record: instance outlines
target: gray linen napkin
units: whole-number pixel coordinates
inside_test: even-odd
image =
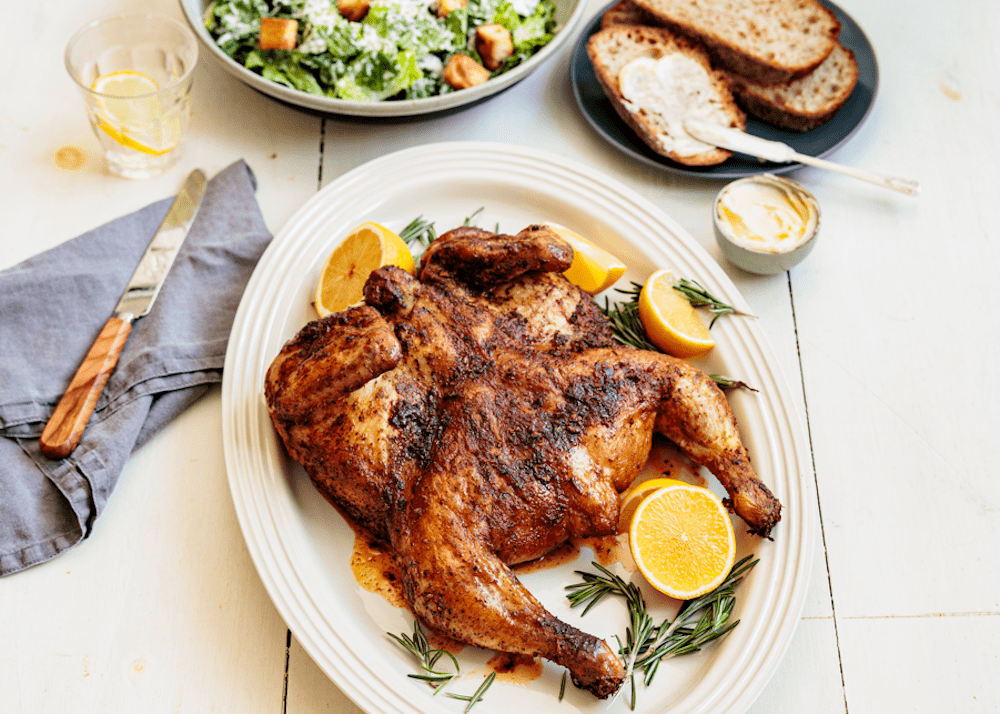
[[[255,199],[256,182],[248,166],[239,160],[209,181],[204,202],[150,313],[137,322],[77,449],[66,459],[50,460],[39,452],[38,439],[47,420],[97,334],[113,310],[148,243],[174,199],[166,199],[100,227],[0,273],[0,577],[48,560],[91,534],[129,455],[221,378],[226,347],[237,306],[258,259],[271,239]]]

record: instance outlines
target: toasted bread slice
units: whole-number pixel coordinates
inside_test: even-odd
[[[592,35],[587,42],[587,51],[601,85],[617,112],[645,143],[659,154],[684,165],[705,166],[721,163],[731,156],[731,152],[701,143],[689,136],[682,128],[683,117],[692,114],[724,126],[745,129],[745,115],[737,106],[722,74],[712,69],[707,55],[699,46],[662,28],[615,24]],[[668,85],[657,79],[648,62],[668,62]],[[640,69],[632,60],[641,60],[646,65]],[[626,67],[629,79],[621,81]]]
[[[727,74],[731,88],[741,106],[751,115],[767,123],[787,130],[803,132],[811,130],[827,122],[849,99],[858,81],[858,66],[853,53],[837,42],[834,49],[823,63],[809,74],[787,84],[768,86],[761,85],[734,74]]]
[[[761,85],[783,84],[806,75],[821,64],[832,51],[840,29],[840,24],[833,12],[814,0],[650,0],[633,0],[637,6],[655,18],[655,23],[703,43],[715,67],[741,76]]]
[[[601,17],[601,27],[605,28],[615,25],[631,25],[658,26],[657,21],[647,12],[642,9],[631,0],[621,0],[611,7]]]

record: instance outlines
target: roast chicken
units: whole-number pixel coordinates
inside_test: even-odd
[[[374,271],[366,282],[364,304],[310,323],[282,349],[267,371],[265,392],[273,424],[290,457],[301,463],[317,487],[352,520],[390,548],[401,576],[404,597],[419,620],[461,642],[499,651],[546,658],[568,669],[575,685],[603,698],[618,690],[624,679],[623,663],[605,642],[557,619],[521,584],[509,566],[539,558],[572,538],[616,533],[619,492],[629,485],[646,461],[655,431],[673,441],[686,455],[715,474],[729,493],[731,506],[757,535],[767,536],[780,517],[780,504],[753,472],[727,400],[710,377],[681,360],[616,344],[608,322],[592,298],[561,277],[573,258],[572,248],[545,226],[530,226],[514,237],[465,226],[441,235],[423,255],[415,277],[393,266]]]

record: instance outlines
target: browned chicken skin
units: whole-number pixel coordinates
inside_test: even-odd
[[[635,478],[648,456],[654,431],[672,439],[686,454],[718,476],[750,530],[766,536],[780,518],[780,505],[753,473],[725,397],[709,377],[681,360],[614,344],[608,323],[592,299],[557,274],[571,263],[572,249],[547,228],[533,225],[516,236],[497,235],[470,227],[443,234],[422,257],[418,280],[395,267],[374,271],[365,288],[366,304],[308,324],[277,356],[266,376],[266,394],[274,424],[291,457],[302,464],[319,489],[372,534],[390,545],[402,577],[405,597],[419,619],[459,640],[495,650],[544,657],[568,668],[575,684],[605,698],[617,690],[625,677],[622,664],[606,643],[555,618],[521,585],[508,566],[539,558],[570,538],[614,534],[617,525],[618,493]]]

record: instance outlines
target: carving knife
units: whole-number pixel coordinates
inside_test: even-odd
[[[206,190],[206,176],[197,168],[188,176],[165,217],[148,246],[116,307],[84,359],[44,429],[39,442],[42,453],[51,458],[65,458],[75,449],[81,437],[132,330],[133,321],[146,315],[152,306],[197,213]]]

